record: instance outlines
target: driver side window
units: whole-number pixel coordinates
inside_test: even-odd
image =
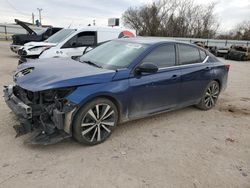
[[[90,31],[86,31],[84,32],[78,33],[77,35],[73,37],[64,44],[62,48],[70,48],[83,47],[96,46],[97,44],[97,37],[96,32]]]
[[[174,44],[169,44],[165,45],[162,45],[158,47],[149,53],[144,59],[142,64],[153,64],[157,66],[159,68],[163,68],[173,66],[175,65],[176,58],[175,55],[175,48]]]

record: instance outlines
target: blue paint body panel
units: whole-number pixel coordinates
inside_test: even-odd
[[[161,69],[157,73],[151,74],[135,75],[133,70],[141,61],[145,56],[158,46],[163,44],[178,43],[171,41],[162,41],[148,40],[149,47],[126,68],[115,70],[110,70],[98,68],[84,63],[77,62],[73,60],[60,58],[36,60],[19,66],[18,72],[30,67],[34,67],[31,73],[16,79],[16,84],[23,88],[34,92],[75,86],[76,88],[72,93],[65,98],[78,105],[79,109],[88,102],[97,97],[105,97],[109,98],[118,106],[120,114],[120,121],[124,121],[141,117],[164,111],[175,109],[185,106],[198,104],[206,87],[211,80],[218,80],[223,90],[226,86],[228,72],[223,64],[212,55],[208,53],[209,58],[204,63],[192,64],[185,66],[177,66]],[[121,39],[140,43],[140,39]]]

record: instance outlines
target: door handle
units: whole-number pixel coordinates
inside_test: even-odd
[[[174,75],[170,78],[173,79],[177,79],[178,77],[178,75]]]
[[[205,70],[211,70],[213,68],[209,67],[206,67]]]

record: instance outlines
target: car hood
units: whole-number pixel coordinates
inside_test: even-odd
[[[28,26],[26,23],[21,21],[17,19],[13,20],[17,23],[16,24],[20,25],[22,27],[30,34],[36,34],[36,32],[29,27]]]
[[[29,42],[23,45],[26,47],[35,47],[33,46],[42,47],[51,46],[55,46],[58,44],[56,43],[42,42]]]
[[[14,80],[17,85],[25,89],[33,92],[59,88],[70,87],[75,86],[95,84],[107,82],[111,81],[117,71],[98,68],[88,64],[75,61],[69,58],[48,58],[46,59],[41,59],[30,61],[27,63],[22,64],[18,66],[18,69],[14,76]]]

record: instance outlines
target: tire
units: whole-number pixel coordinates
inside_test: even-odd
[[[97,98],[83,106],[79,111],[76,116],[73,126],[73,137],[79,142],[88,145],[95,145],[104,142],[111,134],[114,129],[117,125],[118,121],[118,111],[116,105],[111,101],[105,98]]]
[[[216,103],[220,93],[220,86],[218,82],[216,81],[211,81],[206,88],[201,99],[200,103],[197,105],[195,106],[202,110],[209,110],[214,107]]]
[[[242,55],[241,57],[241,61],[246,61],[247,57],[246,59],[246,56]]]

